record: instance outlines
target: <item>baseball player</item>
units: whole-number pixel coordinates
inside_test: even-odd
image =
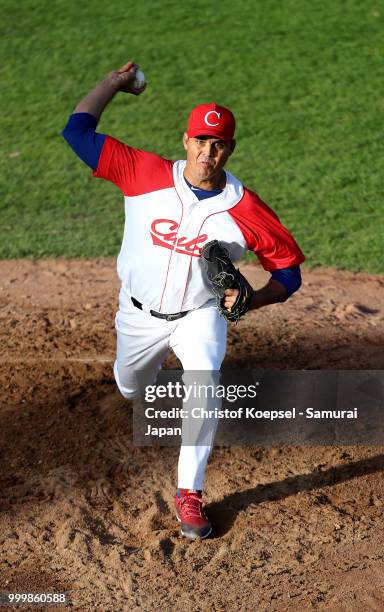
[[[186,160],[170,161],[158,155],[131,147],[108,135],[97,133],[95,129],[105,107],[119,91],[139,96],[146,87],[135,88],[136,63],[128,62],[119,70],[109,73],[76,107],[63,132],[64,137],[75,152],[93,171],[93,176],[113,182],[122,192],[125,202],[125,228],[117,265],[121,286],[118,311],[115,320],[117,343],[114,374],[118,388],[125,398],[134,399],[139,394],[135,371],[145,372],[145,384],[153,384],[169,349],[173,350],[185,371],[201,370],[214,371],[220,370],[226,349],[227,320],[219,314],[213,294],[202,265],[200,251],[207,242],[217,239],[226,245],[233,261],[238,261],[247,250],[255,252],[262,265],[271,275],[266,285],[253,291],[248,309],[257,309],[270,304],[285,301],[301,284],[300,265],[304,260],[304,256],[291,235],[283,226],[274,212],[253,192],[223,168],[235,149],[235,119],[230,110],[214,103],[200,105],[192,110],[183,138]],[[178,467],[178,487],[175,499],[176,512],[183,534],[191,539],[207,537],[213,529],[205,510],[202,495],[206,467],[212,444],[202,446],[181,446]],[[225,289],[223,307],[229,311],[235,303],[238,293],[237,289]]]

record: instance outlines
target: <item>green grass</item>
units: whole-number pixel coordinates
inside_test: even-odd
[[[77,159],[59,135],[77,101],[108,72],[132,58],[142,65],[150,85],[140,98],[119,94],[104,113],[99,129],[134,145],[173,158],[182,157],[181,138],[189,111],[197,103],[214,100],[231,107],[237,118],[237,149],[228,168],[273,207],[305,251],[308,265],[325,265],[380,273],[384,271],[382,251],[384,185],[383,176],[384,143],[382,126],[384,69],[384,6],[375,0],[244,0],[240,3],[224,0],[220,3],[141,0],[82,3],[73,0],[3,1],[1,32],[2,133],[0,254],[1,258],[56,256],[106,256],[118,253],[123,226],[122,198],[114,186],[92,178],[89,170]]]

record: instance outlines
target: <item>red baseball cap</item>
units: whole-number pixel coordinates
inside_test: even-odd
[[[212,136],[227,141],[233,140],[235,129],[235,120],[234,116],[230,110],[215,103],[207,103],[195,107],[191,112],[189,117],[187,133],[189,137],[204,136]]]

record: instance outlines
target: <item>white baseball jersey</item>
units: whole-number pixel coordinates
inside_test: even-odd
[[[123,240],[117,264],[118,273],[121,280],[120,309],[122,313],[131,307],[131,295],[143,304],[145,309],[151,309],[163,313],[174,313],[198,308],[213,297],[203,269],[199,251],[206,242],[216,239],[226,244],[233,261],[239,260],[246,250],[254,250],[265,270],[271,271],[299,265],[304,260],[304,256],[288,231],[283,227],[275,213],[254,193],[243,186],[237,178],[226,171],[226,187],[219,195],[199,201],[185,181],[183,175],[186,161],[173,162],[156,155],[130,147],[107,135],[94,176],[109,180],[119,187],[125,197],[125,224]]]

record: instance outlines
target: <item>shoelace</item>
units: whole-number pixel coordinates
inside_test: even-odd
[[[189,494],[181,499],[181,504],[185,513],[186,517],[199,517],[206,518],[203,511],[204,503],[201,497],[193,494]]]

